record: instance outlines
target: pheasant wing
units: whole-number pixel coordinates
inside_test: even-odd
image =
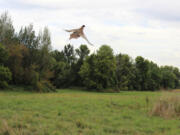
[[[64,30],[67,32],[74,32],[78,30],[79,29],[72,29],[68,30]]]

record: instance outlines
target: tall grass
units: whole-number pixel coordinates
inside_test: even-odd
[[[160,97],[154,104],[151,111],[151,115],[160,116],[166,118],[180,117],[180,95],[174,95],[176,94],[170,95],[169,96],[166,92],[166,94],[162,94],[164,95]]]
[[[23,130],[20,128],[15,128],[15,129],[9,126],[7,122],[8,121],[3,120],[2,123],[2,128],[0,130],[0,135],[23,135]]]

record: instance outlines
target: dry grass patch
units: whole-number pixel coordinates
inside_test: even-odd
[[[154,104],[150,113],[152,113],[150,114],[156,116],[160,116],[164,118],[180,117],[180,95],[173,95],[175,94],[171,95],[163,94],[164,95],[160,97]]]
[[[179,92],[180,94],[180,89],[174,89],[176,90],[172,90],[172,92]]]
[[[18,135],[16,134],[20,135],[23,135],[23,132],[21,128],[14,129],[8,125],[8,124],[4,119],[2,122],[2,128],[0,130],[0,134],[3,135]]]

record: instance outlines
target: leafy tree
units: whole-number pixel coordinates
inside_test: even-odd
[[[97,57],[98,61],[97,66],[100,74],[98,75],[99,79],[100,83],[101,81],[102,87],[103,88],[108,88],[115,87],[116,83],[115,75],[116,67],[116,63],[112,48],[110,46],[104,45],[100,47],[100,48],[97,52]]]
[[[154,62],[149,62],[149,66],[148,77],[148,90],[156,90],[160,89],[161,79],[162,79],[161,76],[162,78],[161,74],[160,69],[157,64],[153,63]]]
[[[117,81],[117,85],[119,89],[128,90],[128,89],[132,90],[134,88],[133,84],[133,80],[135,79],[134,67],[132,57],[131,59],[128,55],[124,54],[118,54],[116,57],[116,67],[117,65],[116,72]]]
[[[136,90],[156,90],[160,88],[161,80],[161,73],[159,67],[154,63],[147,60],[140,56],[139,55],[136,59],[136,64],[135,62],[136,68],[136,81],[137,83],[135,85]]]
[[[91,52],[90,51],[86,45],[82,45],[77,49],[75,50],[76,52],[79,57],[79,61],[82,62],[84,61],[82,60],[84,60],[86,56],[89,56],[87,55]]]
[[[75,62],[76,60],[74,48],[72,45],[68,44],[67,46],[66,44],[63,51],[65,60],[71,67]]]
[[[89,55],[91,56],[86,57],[86,58],[83,64],[80,69],[79,73],[83,81],[84,86],[89,89],[102,89],[102,84],[98,84],[99,82],[98,77],[97,79],[98,72],[97,67],[96,67],[98,62],[97,59],[97,55],[93,54]]]
[[[53,84],[58,88],[60,88],[69,87],[71,84],[71,73],[70,69],[71,70],[68,64],[62,61],[58,62],[54,65],[54,66],[52,70],[54,71],[54,77],[52,79]]]
[[[52,46],[51,48],[51,42],[50,33],[47,27],[45,27],[43,33],[40,33],[39,35],[40,43],[39,47],[40,46],[39,52],[38,63],[38,68],[40,75],[40,79],[44,79],[49,80],[47,79],[52,78],[53,74],[50,70],[52,68],[53,64],[53,60],[51,54],[50,54]]]
[[[100,47],[100,48],[97,52],[97,54],[93,54],[86,58],[85,62],[83,64],[79,73],[83,80],[84,80],[84,84],[87,88],[101,90],[109,88],[112,88],[116,86],[116,80],[115,76],[116,66],[115,58],[113,54],[113,51],[109,46],[105,45],[104,45]]]
[[[39,36],[38,38],[35,34],[35,31],[32,24],[29,24],[31,25],[25,27],[21,27],[21,30],[19,31],[18,38],[20,43],[24,45],[28,48],[32,50],[33,49],[38,49],[39,45]]]
[[[7,60],[9,55],[6,49],[5,48],[1,43],[0,45],[0,64],[4,64]]]
[[[137,71],[136,69],[136,79],[137,83],[135,87],[137,90],[148,90],[148,81],[149,75],[148,77],[149,65],[149,61],[144,59],[143,57],[139,56],[137,58],[136,56],[135,62],[137,63],[135,63]]]
[[[26,68],[30,68],[28,67],[24,67],[23,63],[24,59],[27,55],[29,55],[28,49],[23,45],[13,45],[8,48],[9,56],[7,63],[7,65],[10,69],[12,73],[12,83],[15,84],[29,84],[29,82],[27,82],[27,81],[24,77],[24,73]]]
[[[170,66],[162,66],[161,69],[162,79],[161,83],[162,87],[167,88],[165,89],[170,88],[174,88],[178,87],[179,83],[178,75],[179,75],[178,71],[177,69]]]
[[[69,44],[70,45],[66,45],[62,51],[60,52],[56,50],[52,52],[51,51],[51,56],[53,56],[56,61],[52,69],[53,72],[54,70],[54,77],[51,79],[54,85],[59,88],[72,86],[76,79],[75,76],[76,72],[75,74],[76,57],[75,54],[74,47]]]
[[[8,87],[8,83],[11,79],[11,73],[9,69],[10,68],[5,67],[1,65],[0,66],[0,88],[4,88]]]
[[[73,65],[72,70],[73,73],[75,77],[73,84],[78,86],[82,86],[82,81],[83,81],[78,73],[79,72],[84,60],[85,60],[85,58],[89,55],[90,51],[86,45],[81,45],[80,47],[75,50],[77,55],[78,55],[78,59],[76,63]]]
[[[178,68],[177,67],[173,67],[173,73],[174,73],[176,77],[175,82],[175,88],[176,88],[180,87],[180,72]]]
[[[27,49],[28,48],[29,55],[26,55],[25,59],[24,57],[23,66],[26,67],[30,67],[30,66],[35,64],[36,65],[38,64],[39,56],[39,49],[38,51],[40,44],[40,37],[36,36],[35,34],[35,30],[33,29],[33,25],[31,24],[28,26],[23,28],[23,26],[21,29],[18,35],[18,37],[20,44],[24,45],[24,47],[25,45]]]
[[[62,61],[65,62],[65,57],[63,51],[61,51],[55,50],[51,52],[51,56],[58,62]]]
[[[0,21],[0,43],[1,43],[6,46],[10,45],[14,43],[15,39],[14,27],[13,27],[11,18],[9,17],[8,12],[3,12],[5,13],[1,14]]]
[[[6,51],[4,46],[0,44],[0,88],[4,88],[8,87],[8,83],[11,79],[11,75],[12,75],[9,69],[10,68],[5,67],[4,64],[8,58],[8,52]]]

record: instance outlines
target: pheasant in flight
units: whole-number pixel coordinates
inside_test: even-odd
[[[70,36],[69,40],[74,39],[72,38],[76,39],[80,37],[84,38],[88,43],[89,44],[93,46],[94,45],[90,42],[89,41],[85,35],[83,31],[85,26],[86,25],[82,25],[81,27],[77,29],[65,30],[66,32],[70,32],[71,33]]]

